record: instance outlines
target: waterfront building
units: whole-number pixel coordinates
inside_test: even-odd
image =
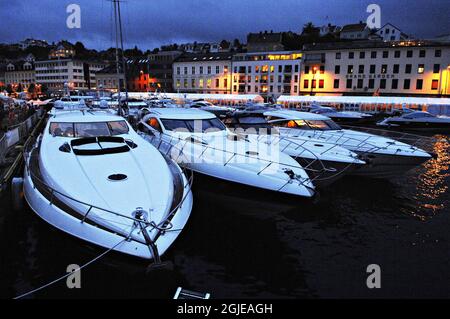
[[[306,45],[303,52],[303,65],[301,74],[300,95],[388,95],[411,96],[448,96],[450,92],[449,88],[450,76],[450,44],[430,41],[392,41],[388,42],[376,41],[355,41],[349,42],[326,43]]]
[[[120,87],[122,91],[124,88],[124,75],[122,71],[122,67],[119,67],[120,72],[118,75],[117,71],[116,64],[112,64],[100,70],[95,74],[96,84],[97,88],[100,89],[109,91],[113,92],[117,92],[120,80]]]
[[[36,82],[46,86],[50,92],[64,91],[64,83],[68,83],[70,90],[91,90],[96,89],[96,73],[105,68],[106,64],[102,62],[86,61],[70,58],[68,59],[63,59],[40,61],[35,61],[35,66]]]
[[[175,92],[192,93],[231,94],[232,54],[227,52],[220,52],[218,53],[201,53],[195,54],[189,53],[185,53],[177,58],[173,64],[173,87]]]
[[[35,74],[35,70],[33,62],[25,61],[19,61],[15,62],[11,62],[6,65],[5,73],[4,78],[4,82],[6,86],[9,85],[15,90],[19,88],[20,91],[27,91],[30,85],[36,83]]]
[[[282,51],[278,52],[261,52],[239,53],[234,55],[232,62],[232,94],[259,94],[267,100],[275,101],[281,94],[294,95],[298,95],[299,91],[301,60],[302,54],[298,51]]]
[[[153,92],[155,91],[166,92],[173,92],[173,77],[172,66],[175,59],[179,57],[183,53],[180,51],[161,51],[157,53],[153,53],[148,55],[149,80],[149,90]]]

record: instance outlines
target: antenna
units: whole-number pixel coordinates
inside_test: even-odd
[[[116,42],[116,65],[118,81],[118,100],[119,104],[118,107],[119,115],[122,115],[122,110],[120,102],[121,98],[120,72],[119,49],[119,44],[122,54],[122,66],[123,80],[125,92],[125,102],[128,107],[128,95],[126,73],[126,65],[124,53],[123,42],[123,35],[121,22],[120,0],[112,0],[114,5],[115,32]]]

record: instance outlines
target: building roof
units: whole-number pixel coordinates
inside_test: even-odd
[[[117,68],[115,63],[110,65],[109,65],[97,72],[95,73],[98,74],[117,74]],[[122,73],[122,66],[120,63],[119,68],[120,73]]]
[[[431,98],[409,97],[403,97],[361,96],[294,96],[282,95],[277,100],[278,103],[300,103],[304,102],[319,103],[332,103],[365,104],[374,104],[397,105],[450,105],[450,98]]]
[[[282,42],[282,33],[276,33],[270,32],[264,31],[266,32],[253,33],[249,33],[247,37],[247,42],[250,43],[265,43]]]
[[[175,62],[198,62],[205,61],[203,62],[214,61],[222,61],[231,60],[232,58],[232,54],[228,52],[218,52],[216,53],[185,53],[175,59]]]
[[[12,71],[8,71],[6,68],[6,72],[27,71],[35,70],[34,69],[34,64],[33,62],[25,61],[15,61],[6,64],[6,67],[11,64],[14,65],[14,70]],[[29,69],[25,70],[24,68],[24,64],[27,64],[25,63],[31,64],[32,68],[33,69]]]
[[[342,28],[341,32],[360,32],[364,31],[367,27],[367,24],[365,23],[360,23],[356,24],[350,24],[346,25]]]
[[[350,49],[391,48],[397,48],[420,47],[442,47],[440,46],[449,47],[450,45],[449,43],[436,41],[418,40],[402,40],[400,41],[351,41],[331,42],[327,43],[307,44],[303,47],[304,51],[311,51],[334,50]]]

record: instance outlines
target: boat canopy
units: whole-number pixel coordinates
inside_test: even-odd
[[[150,114],[157,117],[164,119],[171,119],[190,120],[194,120],[213,119],[217,117],[214,114],[209,112],[197,109],[190,109],[168,108],[162,108],[160,109],[151,109]]]
[[[157,93],[157,94],[150,92],[129,92],[128,95],[129,98],[135,98],[148,99],[155,98],[168,99],[172,99],[176,101],[181,103],[185,101],[203,100],[208,101],[214,104],[223,102],[225,103],[229,102],[236,103],[245,103],[250,102],[261,103],[265,101],[260,95],[238,94],[205,94],[183,93]],[[113,98],[117,98],[119,93],[113,94]],[[125,96],[125,92],[121,92],[121,96]]]
[[[450,98],[433,98],[411,97],[395,97],[373,96],[293,96],[283,95],[278,98],[277,102],[281,104],[297,103],[295,104],[304,103],[310,103],[327,104],[331,103],[350,104],[366,104],[407,105],[405,106],[414,105],[446,105],[450,107]]]

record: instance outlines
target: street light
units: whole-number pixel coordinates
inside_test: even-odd
[[[314,66],[313,69],[313,76],[311,84],[311,90],[310,94],[312,97],[313,93],[314,86],[313,86],[316,74],[318,73],[318,69],[317,66]]]

